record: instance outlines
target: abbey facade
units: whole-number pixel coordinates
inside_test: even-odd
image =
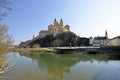
[[[69,25],[65,25],[65,27],[62,19],[61,19],[59,23],[55,18],[53,24],[51,24],[48,26],[48,30],[41,30],[39,33],[39,37],[41,38],[46,36],[47,35],[52,35],[50,34],[57,35],[59,33],[70,31],[70,26]]]

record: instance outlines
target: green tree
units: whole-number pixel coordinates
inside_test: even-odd
[[[54,47],[60,47],[63,43],[63,41],[59,39],[55,39],[55,40],[51,42],[51,45]]]
[[[64,42],[60,45],[63,46],[70,46],[71,43],[71,46],[75,46],[76,44],[76,40],[78,36],[74,33],[72,32],[63,32],[65,33],[61,33],[57,35],[56,34],[56,39],[62,40]]]

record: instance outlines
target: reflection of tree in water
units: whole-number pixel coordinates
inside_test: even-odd
[[[43,69],[47,68],[48,74],[49,74],[55,79],[53,80],[58,80],[63,78],[64,74],[66,74],[70,72],[70,68],[76,64],[81,61],[90,61],[92,64],[94,61],[98,61],[100,63],[102,61],[103,61],[107,62],[109,57],[105,55],[87,55],[83,54],[85,55],[80,55],[74,54],[76,55],[72,54],[64,54],[60,55],[56,54],[39,54],[35,55],[37,54],[35,53],[31,54],[21,54],[21,55],[32,58],[34,62],[35,60],[38,64],[41,70],[42,67]]]
[[[0,80],[2,77],[1,76],[7,72],[13,69],[11,68],[15,65],[11,64],[13,65],[10,65],[7,60],[6,54],[2,54],[4,55],[0,55]]]
[[[8,63],[7,62],[5,55],[0,55],[0,75],[4,73],[5,72],[4,69],[4,65]]]

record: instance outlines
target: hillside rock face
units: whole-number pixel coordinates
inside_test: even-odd
[[[110,46],[120,46],[120,36],[119,36],[117,37],[116,37],[110,40],[108,44]]]

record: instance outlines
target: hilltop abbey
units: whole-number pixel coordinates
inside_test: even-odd
[[[53,24],[51,24],[48,26],[48,30],[42,30],[40,31],[38,36],[40,37],[38,38],[42,38],[46,36],[47,35],[51,35],[51,34],[55,35],[59,33],[70,31],[70,26],[69,25],[65,25],[65,27],[62,19],[61,19],[59,23],[55,18]]]
[[[33,39],[27,41],[29,41],[23,42],[20,44],[20,47],[27,47],[27,46],[33,47],[34,44],[37,44],[41,46],[46,47],[47,46],[47,47],[56,47],[57,46],[57,47],[62,45],[64,47],[64,46],[71,46],[72,45],[72,46],[95,46],[95,47],[99,47],[99,46],[107,46],[107,45],[110,45],[108,44],[110,40],[109,40],[109,38],[108,38],[108,33],[107,33],[107,30],[105,31],[105,35],[104,36],[90,37],[91,38],[81,37],[76,35],[76,34],[70,31],[70,26],[69,25],[66,25],[64,26],[63,20],[62,19],[59,22],[55,18],[53,24],[48,25],[48,30],[41,30],[39,33],[35,38],[33,34]],[[63,32],[70,32],[66,35],[66,33],[65,34],[62,34],[63,38],[57,38],[57,37],[55,37],[58,33],[63,33]],[[45,36],[50,35],[50,36],[46,37]],[[46,39],[51,39],[51,40],[46,40]],[[66,35],[66,36],[63,36],[63,35]],[[53,36],[56,38],[53,38]],[[65,38],[65,40],[63,38]],[[60,44],[58,45],[58,43]],[[52,38],[51,35],[52,35]],[[73,35],[75,35],[73,36]],[[70,41],[68,42],[68,41]],[[70,33],[70,34],[69,34]],[[68,34],[69,34],[69,35]],[[50,37],[51,37],[51,38]],[[45,40],[44,39],[45,39]],[[63,40],[62,40],[63,39]],[[60,43],[59,42],[60,42]],[[66,43],[67,43],[67,44]],[[65,45],[64,44],[65,44]]]
[[[49,35],[53,34],[55,36],[59,33],[67,32],[70,31],[70,26],[69,25],[65,25],[65,27],[62,19],[58,22],[55,18],[53,24],[51,24],[48,26],[48,30],[42,30],[40,31],[38,36],[36,37],[33,36],[33,39],[43,38],[47,35]],[[90,37],[88,42],[89,42],[90,45],[95,46],[106,46],[108,44],[109,40],[107,32],[107,31],[106,29],[105,36],[101,36],[95,37],[94,38]]]

